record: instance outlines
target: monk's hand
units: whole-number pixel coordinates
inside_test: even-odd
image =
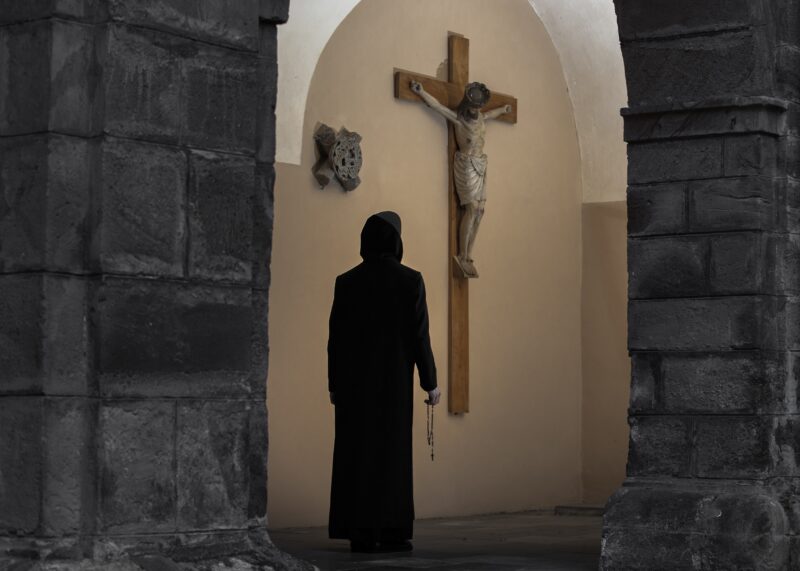
[[[430,405],[435,406],[439,403],[441,396],[441,392],[438,387],[428,392],[428,398],[425,402]]]
[[[329,392],[329,395],[331,404],[335,405],[335,393],[333,392]]]
[[[410,87],[413,92],[417,94],[421,94],[422,92],[422,86],[419,82],[412,80],[410,83]]]

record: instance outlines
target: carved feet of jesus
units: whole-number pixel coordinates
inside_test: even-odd
[[[459,276],[467,279],[480,277],[474,265],[474,260],[455,255],[453,258],[455,266],[457,269],[457,274],[461,274]]]

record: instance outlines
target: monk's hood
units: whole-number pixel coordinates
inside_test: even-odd
[[[385,211],[373,215],[368,218],[361,232],[361,244],[360,255],[365,261],[384,257],[394,257],[399,263],[403,258],[403,246],[401,236],[401,219],[397,213],[390,211]]]

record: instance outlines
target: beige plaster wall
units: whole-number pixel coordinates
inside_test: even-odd
[[[582,367],[583,380],[582,449],[583,494],[585,503],[603,505],[607,499],[621,484],[624,478],[628,444],[627,410],[629,399],[630,375],[630,362],[627,351],[627,215],[625,201],[584,204],[582,210],[583,269],[582,274]]]
[[[519,98],[519,123],[490,125],[485,149],[489,156],[488,207],[473,254],[482,277],[471,283],[471,413],[460,417],[448,416],[443,405],[436,412],[437,461],[431,463],[425,444],[424,393],[418,389],[415,413],[415,497],[418,517],[516,510],[581,501],[581,167],[572,110],[558,57],[546,32],[526,0],[368,0],[358,5],[332,37],[318,64],[307,101],[302,165],[278,164],[270,305],[270,369],[268,400],[270,414],[269,513],[271,527],[324,524],[327,519],[334,414],[326,393],[326,358],[327,322],[335,276],[360,262],[358,252],[360,227],[371,212],[394,209],[402,216],[406,264],[423,272],[428,289],[432,342],[443,386],[447,378],[447,212],[446,131],[443,121],[421,105],[393,100],[392,67],[435,75],[446,56],[446,30],[459,32],[471,39],[471,78]],[[309,172],[314,159],[312,132],[317,121],[357,131],[363,136],[364,165],[361,186],[348,195],[334,185],[320,191]]]

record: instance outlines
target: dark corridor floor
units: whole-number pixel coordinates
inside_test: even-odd
[[[601,517],[556,515],[540,512],[489,515],[444,519],[418,520],[415,525],[414,551],[408,554],[350,554],[348,542],[328,540],[326,528],[311,528],[274,530],[270,532],[272,539],[281,549],[312,563],[322,570],[368,570],[385,569],[393,571],[412,569],[438,569],[479,571],[488,570],[508,571],[537,570],[550,571],[597,570],[600,550]]]

